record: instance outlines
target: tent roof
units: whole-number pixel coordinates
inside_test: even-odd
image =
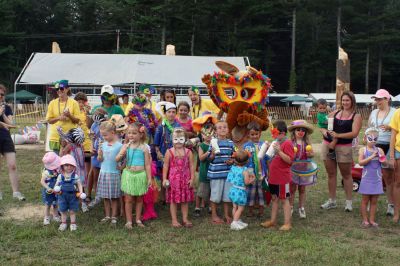
[[[138,83],[146,83],[156,85],[187,86],[204,86],[201,80],[204,74],[211,73],[219,70],[215,64],[216,59],[226,61],[235,65],[240,69],[245,69],[245,57],[214,57],[192,56],[174,56],[139,54],[79,54],[57,53],[34,53],[31,60],[26,64],[26,68],[17,84],[31,84],[42,85],[51,84],[57,80],[64,79],[69,80],[69,85],[102,85],[107,84],[114,85],[118,85]]]
[[[284,102],[312,102],[312,100],[305,97],[304,97],[297,95],[292,95],[294,96],[290,96],[279,101]]]
[[[336,93],[310,93],[310,97],[311,97],[317,100],[318,99],[322,98],[327,100],[329,102],[336,102]],[[375,95],[373,94],[354,94],[356,99],[356,102],[359,103],[371,103],[374,101],[370,98]]]
[[[42,97],[38,95],[25,90],[20,90],[15,93],[16,97],[16,100],[34,100],[39,97],[40,98]],[[11,94],[6,95],[6,100],[13,100],[14,98],[14,93],[9,93]]]

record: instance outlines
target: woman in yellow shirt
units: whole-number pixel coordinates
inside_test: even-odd
[[[49,103],[47,112],[46,119],[50,125],[49,144],[50,149],[56,152],[60,151],[60,137],[57,131],[57,127],[60,126],[64,132],[68,132],[69,130],[78,126],[79,121],[78,117],[80,113],[79,105],[74,99],[70,99],[68,96],[69,91],[70,91],[67,80],[60,80],[55,83],[54,88],[57,92],[58,98],[54,99]]]
[[[397,109],[392,117],[389,125],[391,129],[391,137],[389,153],[390,153],[389,164],[393,167],[394,165],[394,184],[393,188],[394,204],[395,204],[393,220],[396,224],[400,219],[400,109]]]
[[[220,110],[214,103],[211,99],[202,99],[199,92],[199,88],[193,86],[189,89],[188,93],[188,97],[189,96],[192,102],[192,106],[190,112],[190,113],[192,120],[197,119],[195,118],[201,117],[204,112],[212,112],[210,113],[217,115],[219,119],[222,115],[222,113]]]

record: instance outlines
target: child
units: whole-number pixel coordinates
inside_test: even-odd
[[[291,212],[289,200],[290,196],[290,185],[292,178],[291,170],[290,168],[294,158],[294,150],[292,142],[286,138],[287,130],[287,126],[283,120],[278,120],[273,123],[273,136],[276,141],[271,144],[275,151],[275,155],[271,160],[269,167],[270,171],[268,180],[270,192],[272,196],[272,203],[271,218],[260,225],[267,228],[276,226],[279,205],[279,201],[283,204],[284,216],[284,225],[278,230],[287,231],[291,229]]]
[[[50,224],[50,211],[52,205],[53,207],[53,220],[57,222],[61,221],[60,217],[58,213],[57,203],[57,199],[53,189],[55,185],[58,175],[58,170],[60,166],[60,157],[56,153],[52,152],[47,152],[44,156],[42,160],[44,164],[44,168],[42,172],[41,185],[43,186],[42,193],[42,198],[45,205],[45,216],[43,222],[45,226]]]
[[[147,145],[145,145],[146,137],[146,129],[141,123],[137,122],[129,125],[127,132],[127,138],[129,142],[123,145],[115,160],[119,161],[126,157],[126,167],[123,171],[121,181],[121,189],[125,194],[124,198],[125,202],[125,213],[127,222],[125,226],[128,230],[132,229],[132,225],[133,219],[132,214],[133,200],[135,200],[136,206],[135,214],[136,216],[136,225],[143,228],[144,226],[141,220],[143,200],[143,196],[147,191],[151,183],[151,156]]]
[[[101,221],[101,223],[106,223],[110,221],[112,225],[116,225],[117,221],[119,199],[121,195],[121,180],[120,171],[117,167],[116,157],[120,151],[122,146],[121,141],[120,143],[116,131],[116,127],[112,120],[100,123],[100,131],[101,135],[105,142],[100,145],[102,145],[98,153],[98,159],[101,163],[101,167],[98,180],[96,195],[104,200],[105,217]]]
[[[61,168],[61,172],[58,177],[55,185],[53,190],[57,193],[61,193],[57,196],[58,200],[59,211],[61,212],[61,223],[58,229],[60,231],[65,231],[67,228],[67,213],[69,210],[70,220],[70,231],[77,231],[76,218],[76,213],[79,209],[79,203],[78,196],[82,199],[86,198],[85,192],[84,194],[82,184],[79,177],[75,174],[76,164],[77,166],[75,159],[69,154],[62,156],[60,162]],[[78,194],[75,186],[79,187],[78,188]]]
[[[295,160],[306,160],[313,157],[313,153],[309,136],[313,133],[313,129],[311,125],[304,120],[297,120],[292,122],[290,126],[288,127],[288,131],[291,132],[291,139],[293,143],[294,148]],[[300,218],[305,219],[306,215],[305,208],[304,209],[306,194],[306,186],[297,184],[298,179],[294,175],[292,182],[290,186],[290,197],[291,213],[293,213],[294,200],[297,188],[299,192],[299,203],[298,210]]]
[[[318,110],[317,117],[317,123],[319,128],[327,130],[328,128],[328,104],[326,100],[321,98],[317,100],[317,112]],[[328,157],[333,160],[336,158],[335,149],[335,147],[337,143],[337,139],[331,139],[333,138],[327,132],[326,135],[322,132],[323,134],[323,138],[328,144],[329,149],[328,153]]]
[[[209,201],[210,197],[210,182],[207,178],[207,174],[210,162],[210,156],[212,151],[210,144],[211,139],[214,133],[214,128],[213,124],[209,124],[201,129],[201,134],[203,141],[198,148],[198,155],[200,163],[199,170],[199,186],[197,192],[197,196],[199,199],[196,198],[195,216],[200,218],[202,208],[205,208],[205,204]],[[200,209],[200,203],[202,207]]]
[[[260,128],[257,123],[253,125],[248,134],[250,140],[244,144],[243,148],[251,154],[248,162],[246,166],[253,169],[255,174],[256,179],[254,183],[247,186],[247,204],[249,207],[249,212],[248,216],[250,217],[254,216],[253,211],[256,200],[258,203],[258,217],[262,217],[264,212],[264,205],[265,205],[263,188],[262,187],[262,182],[263,178],[267,175],[268,171],[265,155],[263,155],[263,159],[259,160],[257,156],[260,149],[264,142],[260,142],[261,134]]]
[[[186,136],[188,139],[196,137],[196,135],[193,131],[192,120],[189,115],[190,109],[190,108],[189,104],[185,101],[180,101],[177,107],[177,113],[176,120],[180,125],[181,127],[185,129],[186,133]]]
[[[195,173],[193,155],[191,151],[183,146],[186,141],[184,128],[175,128],[173,132],[173,147],[166,152],[163,169],[163,185],[167,190],[167,202],[170,203],[170,210],[172,221],[172,227],[178,228],[183,226],[189,228],[194,225],[188,220],[188,203],[194,200],[193,186],[194,180],[194,171]],[[177,217],[177,204],[181,204],[182,219],[183,223],[179,224]]]
[[[225,222],[217,215],[217,204],[223,201],[224,210],[224,214],[227,224],[231,224],[232,220],[229,213],[229,204],[231,201],[228,196],[231,184],[226,181],[229,172],[231,167],[232,163],[231,157],[234,151],[234,145],[231,140],[227,139],[228,133],[228,125],[225,121],[220,121],[216,123],[216,131],[219,149],[220,149],[220,153],[216,154],[213,151],[210,156],[210,163],[207,176],[210,180],[211,195],[210,196],[212,219],[212,224],[222,224]]]
[[[382,171],[381,164],[386,164],[386,156],[381,148],[376,147],[376,143],[378,138],[379,130],[375,128],[368,128],[365,133],[364,140],[368,144],[359,150],[359,165],[363,167],[362,177],[360,187],[358,192],[362,194],[361,209],[361,213],[363,221],[361,225],[364,229],[370,226],[377,228],[379,226],[375,221],[375,217],[378,198],[380,194],[383,194],[382,175]],[[369,203],[369,218],[368,218],[367,207]]]
[[[230,182],[232,185],[229,192],[229,197],[233,204],[232,214],[233,216],[233,221],[230,227],[233,230],[241,230],[247,227],[249,225],[240,220],[241,215],[247,203],[247,195],[246,186],[255,182],[255,176],[253,171],[245,166],[248,162],[250,154],[242,149],[240,149],[233,154],[234,164],[231,168],[227,178],[227,182]]]

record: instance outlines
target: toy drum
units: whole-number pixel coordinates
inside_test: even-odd
[[[291,167],[291,170],[293,174],[292,181],[294,184],[306,186],[312,185],[316,183],[317,176],[318,170],[319,170],[317,165],[314,161],[308,160],[297,160],[299,161],[294,161]]]

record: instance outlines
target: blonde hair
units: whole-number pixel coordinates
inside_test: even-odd
[[[100,124],[100,130],[103,130],[109,132],[116,132],[116,125],[111,121],[105,121]]]
[[[141,135],[140,142],[144,144],[147,138],[146,129],[143,124],[142,124],[139,122],[135,122],[131,124],[129,124],[127,131],[128,132],[130,130],[134,130],[138,131]]]

